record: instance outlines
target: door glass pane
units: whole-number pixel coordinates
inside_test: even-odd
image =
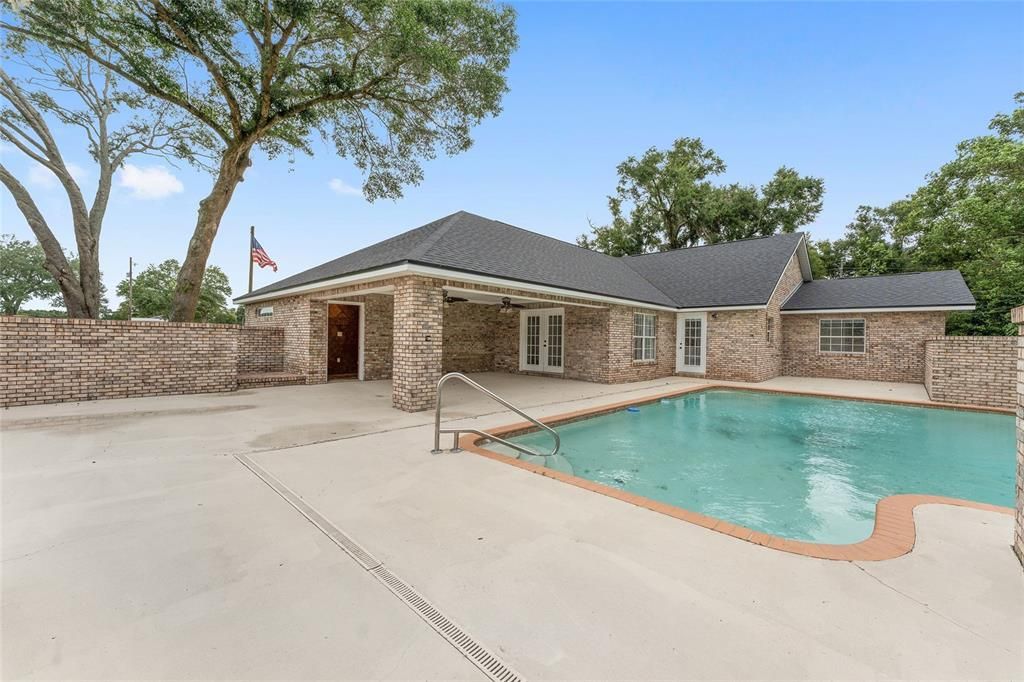
[[[702,320],[690,318],[684,320],[683,351],[684,366],[700,366],[702,363],[702,341],[701,337],[702,327]]]
[[[550,367],[562,367],[563,320],[562,315],[558,315],[548,315],[548,322],[547,336],[548,341],[547,364]]]
[[[540,316],[536,315],[527,315],[526,344],[526,360],[525,364],[531,366],[540,366]]]

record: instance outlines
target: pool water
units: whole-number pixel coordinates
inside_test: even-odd
[[[734,390],[709,390],[559,426],[563,454],[547,460],[524,457],[587,479],[784,538],[826,543],[852,543],[867,538],[872,533],[875,505],[880,498],[899,493],[933,494],[1013,507],[1015,464],[1015,425],[1011,415],[905,406]],[[550,449],[550,436],[538,431],[511,439],[544,451]]]

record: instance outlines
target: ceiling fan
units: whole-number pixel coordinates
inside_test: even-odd
[[[462,302],[466,302],[469,300],[466,298],[453,296],[449,296],[447,290],[442,290],[443,302],[446,304],[457,303]]]
[[[502,298],[499,307],[499,312],[507,312],[513,309],[521,309],[526,307],[520,304],[513,303],[510,298],[506,296]]]

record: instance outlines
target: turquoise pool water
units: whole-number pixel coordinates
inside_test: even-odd
[[[897,493],[935,494],[1013,507],[1015,464],[1015,429],[1013,416],[729,390],[710,390],[572,423],[559,427],[563,454],[547,465],[587,479],[785,538],[828,543],[852,543],[868,537],[872,532],[875,504],[880,498]],[[512,440],[545,450],[550,448],[550,436],[533,432]]]

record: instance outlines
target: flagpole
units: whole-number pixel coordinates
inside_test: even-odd
[[[250,240],[248,248],[249,263],[248,282],[248,292],[251,293],[253,289],[253,262],[252,246],[254,238],[254,232],[255,228],[253,224],[250,228]]]

